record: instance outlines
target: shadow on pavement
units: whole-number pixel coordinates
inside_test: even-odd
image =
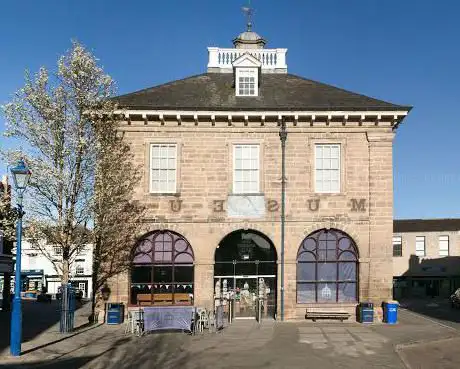
[[[54,300],[50,303],[45,303],[34,301],[22,300],[22,341],[23,343],[31,340],[51,327],[59,322],[60,318],[59,305],[58,301]],[[10,342],[10,334],[11,312],[2,311],[0,314],[0,352],[9,346]],[[85,308],[88,303],[77,306],[76,316],[79,309]]]
[[[400,306],[408,310],[422,315],[430,318],[438,320],[447,322],[460,323],[460,309],[452,308],[448,300],[446,299],[435,299],[428,298],[424,299],[420,299],[404,300],[400,301]]]
[[[34,347],[31,349],[22,351],[21,354],[22,355],[28,354],[46,347],[52,345],[65,341],[76,336],[80,334],[96,328],[99,326],[95,325],[88,329],[85,330],[83,329],[90,325],[89,323],[75,329],[73,333],[64,336],[60,339],[56,340],[47,342],[44,344]]]
[[[52,369],[63,368],[67,369],[88,368],[120,369],[135,368],[160,368],[170,369],[184,367],[186,363],[190,360],[190,355],[180,347],[182,343],[180,339],[175,343],[170,334],[165,336],[148,337],[141,339],[121,338],[112,342],[108,348],[103,349],[98,352],[90,352],[98,349],[92,344],[78,348],[55,359],[43,361],[32,361],[14,364],[0,364],[0,368],[16,369],[37,368]],[[80,356],[78,353],[79,349],[83,351]]]

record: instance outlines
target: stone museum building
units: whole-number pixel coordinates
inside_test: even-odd
[[[392,150],[394,133],[411,108],[379,100],[288,73],[287,48],[266,48],[266,41],[252,30],[249,22],[247,30],[234,39],[232,48],[208,47],[207,72],[124,95],[117,98],[125,118],[120,128],[131,145],[135,161],[143,166],[143,177],[134,196],[148,208],[144,234],[133,248],[132,266],[129,272],[111,280],[111,298],[133,306],[188,304],[210,308],[231,298],[235,300],[235,317],[254,318],[256,300],[263,297],[265,315],[278,319],[304,318],[307,307],[353,310],[359,301],[381,302],[392,298],[393,175]]]

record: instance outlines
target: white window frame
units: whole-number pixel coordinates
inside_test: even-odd
[[[439,241],[439,256],[449,256],[449,236],[447,235],[440,235],[438,239]]]
[[[260,192],[260,144],[256,143],[246,143],[238,144],[236,142],[233,146],[233,184],[232,188],[233,194],[259,194]],[[257,168],[242,168],[237,168],[237,157],[236,153],[238,148],[248,148],[248,147],[252,148],[253,147],[257,147],[257,158],[256,162],[257,164]],[[254,175],[256,179],[256,189],[250,190],[245,191],[244,184],[240,189],[236,180],[238,170],[240,172],[246,172],[250,171],[255,173]],[[248,160],[252,162],[254,158],[251,157],[247,158],[243,158],[240,160]],[[238,182],[244,183],[244,181],[240,181]],[[252,150],[248,151],[251,152]]]
[[[149,189],[150,193],[154,193],[158,194],[165,193],[177,193],[177,182],[178,164],[177,166],[178,158],[178,148],[176,143],[151,143],[149,151]],[[158,181],[160,184],[157,189],[154,189],[153,182],[154,184],[154,176],[153,171],[155,170],[160,172],[165,171],[166,173],[166,188],[161,187],[161,182],[160,178]],[[174,158],[169,156],[169,153],[165,158],[161,156],[161,147],[167,147],[169,152],[169,148],[174,148]],[[169,176],[169,172],[171,172],[174,171],[173,177],[174,179],[174,188],[168,188]],[[155,147],[160,147],[160,156],[153,158],[153,152]],[[158,167],[153,167],[154,163],[154,159],[158,159],[160,163]],[[161,163],[163,158],[164,161],[166,159],[168,163],[166,167],[162,167]],[[174,160],[174,169],[169,166],[169,160]]]
[[[425,236],[416,236],[416,245],[415,255],[421,257],[425,257],[426,255],[426,249]]]
[[[62,256],[63,251],[61,246],[53,246],[53,251],[54,255],[58,256]]]
[[[342,167],[341,158],[342,154],[341,144],[316,143],[314,147],[314,185],[316,193],[341,193],[341,183]],[[318,175],[318,171],[322,171],[323,174],[326,171],[330,171],[331,174],[334,170],[338,172],[337,179],[338,187],[334,189],[324,190],[324,178],[322,184],[323,188],[319,188],[317,179]],[[327,147],[328,149],[334,148],[338,148],[338,157],[336,158],[328,157],[330,158],[323,158],[325,157],[318,158],[318,150],[320,147],[323,149]],[[332,160],[333,159],[337,159],[338,163],[338,168],[331,168],[331,161],[329,164],[329,168],[323,168],[326,159]],[[318,167],[318,160],[321,159],[321,168]],[[333,181],[329,175],[329,182],[331,188],[332,181]]]
[[[258,96],[258,68],[255,67],[251,68],[243,68],[239,67],[241,68],[236,68],[236,81],[235,86],[236,96],[240,96],[253,97]],[[240,77],[243,78],[245,77],[254,78],[254,94],[244,93],[240,93]],[[251,83],[253,82],[249,82],[247,83]]]
[[[402,241],[402,236],[394,236],[393,239],[393,257],[401,257],[403,256]],[[394,250],[395,245],[400,245],[401,252],[400,255],[395,255]]]

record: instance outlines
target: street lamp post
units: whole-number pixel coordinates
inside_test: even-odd
[[[11,168],[11,172],[13,177],[14,186],[17,193],[17,209],[18,217],[16,229],[16,254],[15,277],[15,292],[13,302],[11,318],[10,343],[11,356],[19,356],[21,352],[22,324],[21,288],[21,249],[22,227],[22,218],[24,214],[22,206],[23,194],[26,188],[31,175],[31,173],[29,169],[22,159],[20,159],[15,167]]]
[[[281,291],[280,302],[281,306],[280,309],[281,321],[284,321],[284,279],[285,239],[285,189],[286,185],[285,176],[285,152],[287,135],[285,117],[282,117],[280,129],[279,133],[281,144],[281,150],[282,148],[281,157],[281,221],[281,274],[281,282],[280,293]]]

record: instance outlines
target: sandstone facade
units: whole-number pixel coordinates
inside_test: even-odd
[[[246,126],[242,123],[229,126],[226,121],[215,124],[171,124],[162,126],[160,122],[132,121],[121,126],[126,138],[131,144],[135,161],[142,164],[144,169],[143,181],[136,190],[136,198],[148,207],[149,215],[145,223],[145,232],[168,229],[183,235],[193,247],[195,258],[195,305],[212,307],[213,295],[214,255],[217,246],[222,239],[234,230],[249,229],[260,231],[274,243],[279,260],[280,252],[280,212],[279,205],[268,209],[268,201],[273,200],[280,205],[281,189],[281,148],[277,124]],[[392,152],[393,132],[391,128],[369,127],[331,127],[315,128],[299,123],[287,127],[288,134],[286,146],[286,219],[285,244],[285,315],[287,319],[304,316],[306,304],[296,304],[296,256],[302,240],[313,231],[324,228],[335,228],[346,232],[356,242],[359,252],[359,301],[371,301],[377,304],[391,298],[392,282],[392,231],[393,227]],[[233,143],[259,143],[261,147],[261,191],[267,205],[265,216],[257,219],[245,218],[236,219],[228,217],[225,209],[228,195],[232,194],[232,147]],[[151,143],[178,143],[178,182],[177,193],[169,195],[149,194],[149,148]],[[313,185],[315,143],[340,143],[342,150],[342,189],[338,194],[316,194]],[[111,297],[127,303],[129,292],[129,274],[113,280],[112,291],[118,291]],[[309,207],[309,200],[319,200],[318,210],[312,211]],[[218,211],[220,202],[224,201],[224,211]]]

